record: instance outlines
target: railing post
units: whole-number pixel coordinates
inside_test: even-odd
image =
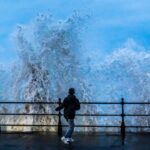
[[[58,135],[60,138],[62,134],[62,130],[61,117],[61,111],[59,109],[58,117],[59,121],[58,119]],[[58,101],[59,107],[61,104],[61,98],[59,98]]]
[[[125,115],[124,110],[124,98],[121,99],[121,104],[122,110],[121,117],[122,119],[120,128],[121,128],[120,132],[121,131],[122,142],[122,145],[124,145],[125,137],[125,124],[124,119]]]
[[[2,133],[2,126],[0,126],[0,133]]]

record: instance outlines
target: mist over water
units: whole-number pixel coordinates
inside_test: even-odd
[[[72,16],[65,20],[55,20],[51,15],[43,14],[39,15],[28,24],[24,25],[18,25],[16,30],[12,33],[19,59],[14,64],[10,70],[3,68],[0,71],[1,74],[0,79],[1,84],[0,87],[0,96],[1,100],[10,101],[8,100],[17,101],[30,101],[34,102],[43,101],[57,101],[60,96],[63,99],[66,95],[69,87],[75,87],[77,95],[81,101],[109,101],[114,102],[119,101],[123,96],[128,102],[135,101],[149,101],[150,93],[150,53],[147,51],[132,39],[127,39],[127,42],[119,48],[113,51],[112,53],[108,52],[102,58],[101,50],[86,50],[84,44],[84,32],[86,32],[86,24],[89,16],[81,16],[75,13]],[[54,106],[36,105],[32,106],[28,105],[24,106],[17,105],[11,108],[5,105],[0,108],[1,112],[45,113],[54,113]],[[57,124],[57,117],[49,116],[44,117],[42,116],[37,117],[33,116],[31,117],[21,117],[19,118],[13,117],[9,120],[5,117],[1,119],[1,122],[8,123],[13,122],[17,123],[42,124]],[[77,124],[81,123],[85,124],[120,125],[120,117],[113,118],[111,117],[94,117],[77,117]],[[93,105],[91,106],[81,106],[82,110],[78,113],[105,113],[109,111],[110,113],[120,113],[120,109],[117,105],[103,106]],[[128,125],[150,125],[150,118],[142,117],[144,118],[135,117],[132,119],[126,116],[126,121]],[[144,113],[149,114],[150,110],[148,106],[143,106],[133,105],[125,108],[126,113]],[[56,129],[39,128],[35,129],[22,127],[23,128],[9,128],[6,130],[51,130],[55,131]],[[91,129],[86,128],[82,129],[76,129],[85,131],[89,130],[94,131],[102,130],[103,131],[117,131],[114,129]],[[145,129],[140,129],[141,131]]]

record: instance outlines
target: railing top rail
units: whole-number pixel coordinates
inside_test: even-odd
[[[28,126],[26,127],[31,126],[36,126],[37,127],[38,126],[43,127],[47,126],[56,127],[59,125],[55,124],[25,124],[27,125],[21,124],[0,124],[0,126]],[[120,128],[120,126],[118,125],[75,125],[75,127],[106,127],[104,128],[115,127]],[[149,124],[148,126],[140,126],[132,125],[134,126],[127,125],[126,128],[150,128]],[[62,127],[66,127],[69,125],[62,125]]]
[[[0,117],[1,115],[4,116],[9,116],[13,115],[18,116],[16,115],[20,116],[18,115],[22,116],[20,115],[25,116],[50,116],[48,115],[54,116],[58,116],[58,114],[54,113],[0,113]],[[122,116],[122,114],[76,114],[76,116],[97,116],[97,117],[101,116],[105,116],[108,117],[106,116],[110,117],[112,116],[113,117]],[[136,116],[134,117],[141,116],[150,116],[150,114],[124,114],[124,116],[127,116],[129,117],[132,116],[130,117],[134,116],[132,117]],[[64,114],[61,114],[62,117]]]
[[[0,101],[0,104],[56,104],[60,103],[56,101],[57,102],[41,102],[43,101],[39,102],[25,102],[17,101],[19,102],[15,101]],[[112,104],[122,104],[122,102],[85,102],[81,101],[80,104],[109,104],[107,105]],[[150,104],[150,102],[123,102],[123,104]]]
[[[0,104],[58,104],[57,100],[56,102],[24,102],[18,101],[20,102],[14,101],[0,101]]]

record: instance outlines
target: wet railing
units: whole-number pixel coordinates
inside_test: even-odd
[[[132,126],[126,125],[125,120],[124,121],[125,116],[150,116],[150,114],[129,114],[125,113],[124,108],[125,108],[125,104],[129,105],[132,104],[149,105],[150,103],[150,102],[125,102],[123,97],[121,100],[121,102],[80,102],[80,104],[93,105],[93,104],[100,105],[109,105],[116,104],[120,105],[121,109],[121,113],[115,114],[75,114],[78,116],[93,116],[97,117],[101,116],[105,117],[106,116],[119,116],[121,117],[121,121],[120,125],[93,125],[76,125],[76,127],[115,127],[120,128],[120,134],[122,138],[122,143],[124,144],[125,135],[126,131],[126,128],[150,128],[150,126],[146,126],[130,125]],[[58,127],[58,135],[61,136],[62,134],[62,127],[66,127],[66,125],[62,125],[61,119],[62,115],[60,111],[57,113],[0,113],[1,118],[4,114],[5,116],[10,115],[19,116],[19,115],[40,116],[58,116],[58,124],[51,124],[53,125],[46,124],[42,125],[44,124],[0,124],[0,130],[2,126],[37,126],[41,127],[45,126]],[[28,104],[33,105],[38,104],[36,105],[41,104],[52,105],[56,104],[60,105],[61,104],[61,100],[59,97],[58,102],[7,102],[9,101],[4,102],[0,102],[0,104]]]

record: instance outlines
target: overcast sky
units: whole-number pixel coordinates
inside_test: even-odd
[[[0,0],[0,62],[5,62],[13,60],[15,56],[15,52],[12,50],[12,46],[10,43],[9,37],[15,28],[17,24],[26,24],[30,22],[38,13],[46,12],[50,12],[56,19],[65,19],[70,16],[74,10],[78,10],[81,13],[90,13],[91,17],[88,27],[87,36],[91,39],[89,45],[93,49],[102,49],[110,52],[114,49],[120,47],[127,39],[132,38],[148,50],[150,49],[150,4],[149,0]]]

